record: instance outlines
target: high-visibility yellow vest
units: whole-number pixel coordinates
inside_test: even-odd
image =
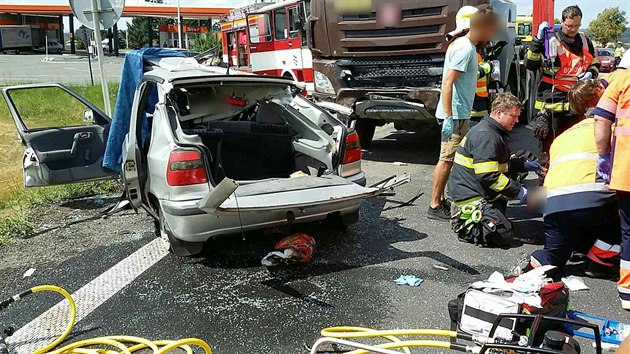
[[[544,186],[547,191],[547,202],[545,214],[563,211],[597,207],[605,204],[615,197],[615,193],[609,190],[602,179],[597,176],[597,164],[598,156],[594,133],[594,118],[587,118],[571,127],[556,138],[550,148],[550,165],[545,179]]]

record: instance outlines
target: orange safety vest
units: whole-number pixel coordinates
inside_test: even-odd
[[[479,97],[483,98],[487,98],[488,96],[487,83],[487,79],[488,75],[481,76],[483,77],[478,78],[476,88],[476,95]],[[477,56],[478,64],[481,64],[483,61],[481,54],[477,53]]]
[[[610,188],[616,190],[630,192],[630,71],[623,71],[615,72],[615,78],[611,82],[598,105],[615,114],[616,120],[612,148],[613,157]]]
[[[560,61],[560,66],[553,76],[543,75],[541,80],[544,82],[552,85],[557,89],[564,92],[569,92],[572,87],[577,81],[578,76],[583,75],[593,63],[594,57],[589,50],[588,40],[585,34],[579,32],[582,42],[582,55],[577,55],[571,52],[560,40],[560,39],[556,33],[556,37],[558,40],[558,57]]]

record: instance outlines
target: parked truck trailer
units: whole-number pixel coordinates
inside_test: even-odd
[[[31,32],[31,28],[28,26],[0,26],[0,52],[5,53],[11,51],[18,53],[22,50],[31,50],[33,47]]]

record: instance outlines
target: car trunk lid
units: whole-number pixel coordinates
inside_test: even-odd
[[[208,213],[246,211],[261,211],[291,208],[300,208],[318,205],[339,203],[372,197],[409,181],[409,176],[406,174],[401,177],[397,177],[372,187],[363,187],[348,181],[341,177],[334,175],[319,177],[310,176],[282,179],[273,179],[241,184],[229,179],[224,179],[217,187],[198,203],[198,207]]]

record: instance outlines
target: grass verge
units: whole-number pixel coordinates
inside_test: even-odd
[[[24,149],[18,136],[13,119],[4,100],[0,100],[0,150],[0,246],[17,237],[28,237],[35,229],[33,209],[42,204],[53,203],[78,196],[111,193],[120,190],[116,182],[98,182],[27,189],[23,188],[22,165],[22,157]],[[42,128],[85,124],[82,119],[85,106],[60,89],[47,88],[34,90],[14,91],[12,98],[27,128]],[[103,100],[100,86],[70,86],[70,88],[100,108],[103,109]],[[110,84],[110,97],[114,103],[118,88],[118,84]]]

